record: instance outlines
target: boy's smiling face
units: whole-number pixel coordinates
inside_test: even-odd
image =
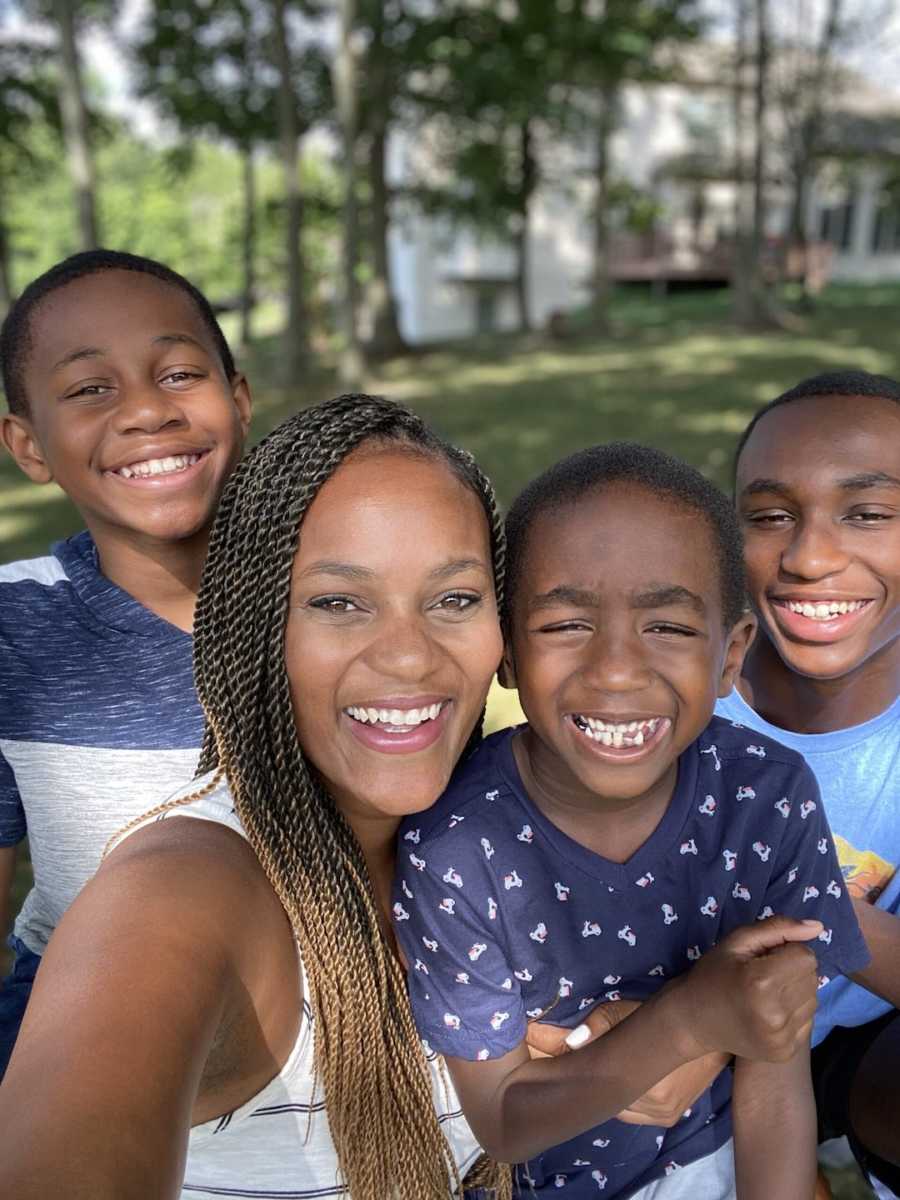
[[[900,636],[900,405],[888,399],[866,396],[798,399],[764,415],[741,452],[737,469],[736,498],[744,529],[749,593],[765,634],[788,670],[816,679],[839,679],[868,666],[881,675],[885,654],[896,654]]]
[[[512,600],[510,637],[505,660],[506,682],[516,685],[534,736],[530,753],[535,777],[562,802],[588,808],[600,797],[612,802],[654,797],[665,804],[674,786],[677,758],[709,723],[717,696],[727,694],[753,632],[753,618],[745,618],[732,630],[723,629],[721,590],[711,528],[699,513],[635,484],[617,483],[537,516],[531,528]]]
[[[29,415],[3,418],[3,439],[22,469],[34,482],[56,481],[76,504],[101,549],[105,537],[171,542],[187,539],[207,529],[225,482],[240,454],[249,419],[250,397],[243,376],[227,379],[213,337],[189,296],[173,285],[139,271],[105,270],[77,279],[49,294],[34,311],[29,322],[29,348],[24,373]]]

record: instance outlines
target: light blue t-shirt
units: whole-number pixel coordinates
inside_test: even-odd
[[[881,908],[896,914],[900,911],[900,712],[900,697],[883,713],[863,724],[824,734],[798,734],[775,726],[762,719],[735,690],[717,705],[717,714],[760,732],[803,754],[817,778],[847,888],[853,898],[869,898]],[[872,1020],[889,1011],[892,1005],[842,976],[820,991],[813,1044],[820,1042],[836,1025],[854,1027]]]

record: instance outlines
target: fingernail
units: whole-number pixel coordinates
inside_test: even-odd
[[[580,1047],[590,1040],[591,1033],[590,1028],[587,1024],[581,1024],[571,1031],[565,1039],[566,1045],[571,1049],[576,1049]]]

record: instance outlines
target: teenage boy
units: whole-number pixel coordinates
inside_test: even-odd
[[[0,886],[0,910],[6,908],[16,845],[28,834],[35,883],[14,926],[14,969],[0,991],[0,1077],[9,1058],[41,954],[65,909],[97,867],[104,845],[116,830],[192,778],[204,725],[193,688],[190,632],[208,534],[220,493],[242,450],[250,413],[250,395],[206,298],[184,278],[158,262],[100,249],[70,257],[30,284],[9,312],[0,335],[0,365],[9,412],[2,420],[2,440],[22,471],[35,483],[57,482],[79,510],[87,530],[55,545],[48,556],[0,567]]]
[[[741,438],[736,457],[735,497],[743,531],[750,598],[759,622],[759,634],[748,655],[736,690],[717,707],[720,713],[801,752],[817,776],[847,887],[872,954],[872,964],[850,979],[834,979],[822,993],[814,1034],[813,1068],[821,1139],[846,1135],[864,1170],[900,1196],[900,917],[900,520],[900,383],[854,370],[809,378],[761,409]]]
[[[528,725],[490,737],[462,768],[437,806],[405,824],[394,906],[395,929],[407,959],[414,1016],[429,1045],[444,1054],[476,1136],[500,1160],[528,1163],[519,1173],[520,1192],[579,1197],[732,1197],[736,1175],[740,1200],[809,1200],[815,1183],[814,1120],[806,1031],[774,1054],[746,1035],[746,1012],[761,975],[795,958],[815,962],[807,950],[779,942],[811,938],[820,981],[863,965],[868,958],[844,889],[813,776],[796,753],[712,717],[716,697],[729,691],[756,623],[745,610],[740,534],[732,506],[700,473],[659,452],[625,443],[585,450],[556,465],[527,487],[509,511],[505,682],[518,686]],[[711,1051],[735,1053],[733,1151],[730,1074],[724,1070],[670,1130],[611,1120],[665,1074]],[[524,1041],[528,1019],[576,1028],[569,1045],[584,1043],[583,1015],[601,1001],[643,1000],[641,1007],[602,1038],[573,1054],[530,1061]],[[792,994],[814,1011],[814,996],[794,981],[772,987],[762,1008],[773,1029],[785,1018],[771,1007],[776,995]]]

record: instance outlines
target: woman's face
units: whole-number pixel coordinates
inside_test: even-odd
[[[397,817],[429,807],[442,792],[481,710],[501,652],[487,521],[480,501],[440,460],[389,447],[365,447],[349,456],[319,492],[304,518],[293,570],[285,649],[297,730],[304,753],[323,776],[336,802],[349,818]]]

